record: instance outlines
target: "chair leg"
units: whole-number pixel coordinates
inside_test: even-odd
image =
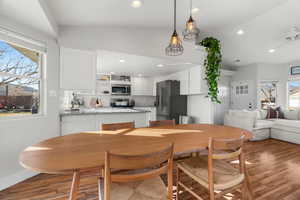
[[[98,180],[98,190],[99,200],[104,200],[104,179],[101,177],[99,177]]]
[[[73,174],[73,178],[71,188],[69,199],[70,200],[76,200],[77,198],[77,194],[80,182],[80,173],[77,171],[76,170]]]
[[[179,198],[179,186],[178,182],[180,181],[179,178],[179,168],[176,168],[176,200],[180,199]]]
[[[210,190],[210,200],[215,200],[214,193],[214,191],[211,192]]]
[[[247,195],[248,191],[247,188],[247,184],[246,180],[244,180],[242,185],[241,188],[242,186],[241,191],[241,196],[242,200],[246,200],[247,199]]]
[[[247,170],[245,170],[245,177],[246,185],[245,185],[247,189],[247,197],[249,200],[253,200],[253,193],[252,189],[250,185],[249,175]]]
[[[173,167],[172,165],[168,171],[168,200],[172,200],[173,198]]]

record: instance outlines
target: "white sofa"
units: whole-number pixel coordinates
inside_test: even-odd
[[[224,121],[224,125],[242,128],[252,132],[254,137],[253,137],[252,141],[258,141],[270,138],[273,138],[294,143],[300,144],[300,111],[293,111],[285,110],[284,113],[285,119],[266,119],[267,112],[265,111],[253,110],[255,111],[241,110],[229,110],[225,115]]]

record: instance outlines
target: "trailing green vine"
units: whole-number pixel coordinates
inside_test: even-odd
[[[204,62],[206,79],[208,86],[208,98],[209,96],[212,102],[221,103],[221,102],[218,97],[218,82],[220,75],[220,67],[222,59],[221,48],[220,42],[219,40],[212,37],[208,37],[204,39],[199,44],[204,47],[207,53],[207,56]]]

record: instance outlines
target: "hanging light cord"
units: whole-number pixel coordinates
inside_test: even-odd
[[[174,0],[174,31],[176,31],[176,0]]]
[[[190,0],[190,16],[192,16],[192,0]]]

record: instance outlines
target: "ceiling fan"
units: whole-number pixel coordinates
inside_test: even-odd
[[[285,37],[286,40],[291,41],[300,40],[300,30],[299,28],[295,26],[294,28],[293,26],[289,32],[288,31]]]

